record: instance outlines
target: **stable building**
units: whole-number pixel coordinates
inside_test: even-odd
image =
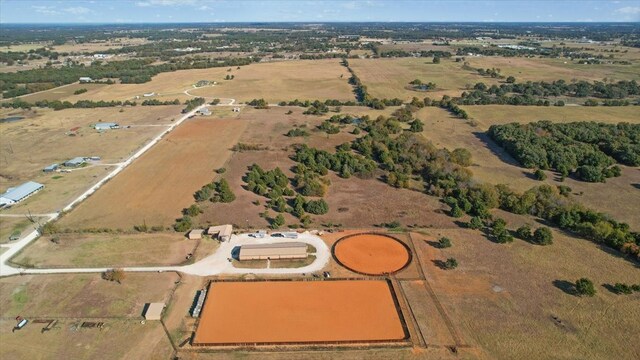
[[[188,239],[193,240],[197,240],[202,239],[202,237],[204,230],[202,229],[194,229],[188,232]]]
[[[64,166],[69,167],[77,167],[81,166],[86,163],[86,159],[83,157],[77,157],[64,162]]]
[[[9,188],[4,194],[0,195],[0,206],[5,206],[14,204],[22,201],[36,193],[44,188],[45,185],[30,181],[13,188]]]
[[[207,231],[207,234],[213,237],[217,237],[218,240],[223,241],[229,241],[231,237],[233,230],[233,229],[232,225],[226,224],[228,225],[213,226],[209,227]]]
[[[53,172],[57,170],[59,166],[59,164],[55,163],[43,168],[43,172]]]
[[[247,260],[263,260],[267,259],[271,260],[280,259],[303,259],[308,257],[307,248],[307,244],[300,242],[286,242],[282,243],[258,244],[241,245],[238,258],[240,261]]]

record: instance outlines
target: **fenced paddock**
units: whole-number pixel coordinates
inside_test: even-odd
[[[412,257],[410,248],[403,242],[391,236],[385,234],[369,233],[360,233],[346,236],[338,240],[332,247],[332,253],[336,261],[342,266],[354,272],[365,275],[378,275],[392,274],[402,270],[410,264]]]
[[[318,281],[215,281],[210,283],[207,296],[192,344],[196,346],[218,346],[222,345],[239,346],[285,344],[320,344],[402,342],[408,339],[409,334],[394,291],[388,280],[336,280]]]

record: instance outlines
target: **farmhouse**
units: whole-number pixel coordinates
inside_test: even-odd
[[[59,165],[56,163],[55,163],[43,168],[43,172],[52,172],[58,169]]]
[[[86,163],[86,161],[84,157],[76,157],[65,162],[64,165],[64,166],[69,167],[77,167],[81,166]]]
[[[100,122],[93,125],[94,129],[99,130],[119,129],[119,125],[117,123],[109,122]]]
[[[164,308],[164,303],[148,303],[147,305],[146,303],[146,308],[144,314],[144,318],[147,320],[161,320],[161,315]]]
[[[241,245],[238,259],[240,260],[280,259],[296,259],[307,258],[308,255],[307,250],[307,244],[300,242],[288,242],[284,243],[258,244]]]
[[[202,229],[192,229],[188,234],[188,238],[192,240],[195,240],[202,239],[202,237],[204,230]]]
[[[13,188],[9,188],[4,194],[0,195],[0,206],[12,205],[21,201],[29,197],[44,188],[44,185],[35,182],[29,181],[17,187]]]
[[[207,234],[212,236],[217,236],[218,240],[222,241],[226,241],[230,240],[232,233],[233,229],[232,225],[226,224],[228,225],[214,226],[208,227]]]

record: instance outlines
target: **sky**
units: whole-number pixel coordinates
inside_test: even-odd
[[[450,21],[469,22],[640,22],[640,0],[585,0],[581,1],[567,0],[537,0],[533,1],[499,0],[490,1],[476,0],[354,0],[303,1],[283,0],[268,1],[250,0],[83,0],[42,0],[38,1],[22,0],[0,0],[0,23],[164,23],[187,22],[344,22],[354,21],[361,22],[371,21],[394,22],[446,22]]]

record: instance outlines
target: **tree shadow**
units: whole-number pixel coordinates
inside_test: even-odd
[[[473,132],[473,135],[485,145],[490,151],[502,161],[513,166],[522,167],[520,163],[507,152],[496,143],[484,132]]]
[[[530,172],[526,170],[523,170],[522,173],[526,178],[533,180],[538,180],[533,173]]]
[[[602,284],[602,288],[603,287],[612,293],[619,295],[620,293],[615,289],[614,285],[607,283]]]
[[[434,241],[424,240],[424,242],[431,246],[435,248],[440,248],[439,243],[436,241]]]
[[[640,183],[635,183],[630,185],[634,186],[633,187],[640,190]]]
[[[575,284],[571,282],[564,280],[555,280],[552,282],[555,287],[561,290],[568,295],[577,296],[577,292],[575,288]]]
[[[440,260],[432,260],[432,263],[438,267],[439,268],[443,270],[447,270],[446,263],[444,261]]]

